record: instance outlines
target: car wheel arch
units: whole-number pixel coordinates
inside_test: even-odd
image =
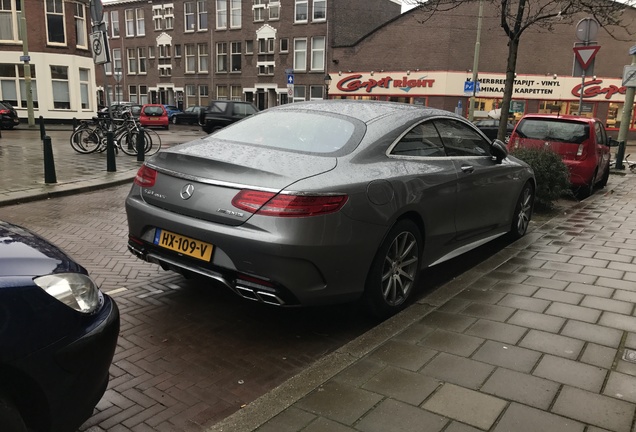
[[[32,378],[16,368],[4,365],[0,367],[0,399],[5,396],[16,406],[29,430],[46,430],[50,421],[47,414],[49,410],[46,398],[40,387]]]

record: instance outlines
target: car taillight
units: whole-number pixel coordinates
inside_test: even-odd
[[[581,144],[579,144],[576,155],[577,158],[582,158],[584,155],[585,146],[582,142]]]
[[[514,149],[515,149],[519,148],[520,140],[519,136],[514,136],[511,140],[512,145]]]
[[[251,213],[258,213],[259,215],[283,217],[302,217],[329,214],[339,211],[349,198],[345,195],[278,195],[274,193],[249,190],[242,190],[233,198],[232,203],[235,207]]]
[[[154,186],[156,179],[157,171],[146,166],[147,165],[142,165],[138,171],[134,180],[134,184],[138,185],[142,187],[150,187]]]
[[[5,115],[5,114],[9,114],[10,112],[9,110],[5,109],[0,109],[0,114]]]

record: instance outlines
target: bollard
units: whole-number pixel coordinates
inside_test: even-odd
[[[615,169],[619,169],[620,170],[625,169],[623,162],[624,158],[626,141],[619,141],[618,144],[618,149],[616,155],[616,160]]]
[[[39,116],[40,131],[41,139],[43,141],[46,135],[43,116]]]
[[[46,184],[57,183],[56,176],[54,160],[52,148],[51,137],[45,136],[43,140],[44,164],[44,175]]]
[[[107,150],[106,148],[107,156],[107,172],[116,172],[115,150],[114,141],[114,135],[112,131],[108,131],[106,135],[107,137]]]
[[[136,144],[137,148],[137,161],[140,162],[144,162],[145,150],[145,132],[143,127],[140,127],[139,131],[137,135],[137,140]]]
[[[73,117],[72,122],[73,131],[75,131],[77,129],[78,125],[78,121],[76,117]]]

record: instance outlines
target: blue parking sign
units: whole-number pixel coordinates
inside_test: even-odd
[[[472,81],[465,81],[464,84],[464,92],[468,93],[472,93],[474,88],[474,82]]]
[[[294,82],[294,75],[292,74],[288,74],[287,77],[287,84],[292,84],[293,86]]]

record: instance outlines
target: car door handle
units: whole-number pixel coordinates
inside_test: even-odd
[[[462,165],[461,168],[462,172],[467,173],[473,173],[474,171],[474,166],[468,165]]]

